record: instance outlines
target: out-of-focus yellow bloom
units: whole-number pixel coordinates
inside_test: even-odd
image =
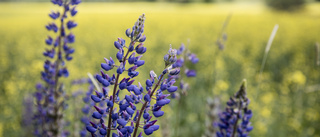
[[[300,85],[304,85],[306,81],[306,76],[300,71],[296,71],[288,75],[288,81],[293,83],[296,84]]]
[[[317,121],[319,118],[319,114],[317,110],[310,108],[308,108],[305,114],[306,115],[306,119],[309,121]]]
[[[266,129],[267,125],[261,121],[256,121],[255,124],[256,122],[256,127],[255,125],[257,132],[258,132],[262,134],[265,134],[267,131],[267,127]]]
[[[264,104],[268,104],[273,100],[274,96],[271,92],[267,92],[267,93],[263,95],[261,99]]]
[[[269,118],[271,113],[270,109],[266,108],[268,107],[262,107],[264,108],[260,111],[262,116],[265,118]]]
[[[290,91],[290,90],[287,86],[283,86],[283,88],[282,86],[280,90],[282,94],[287,95]]]
[[[228,90],[229,86],[230,85],[226,82],[222,80],[218,80],[220,81],[217,81],[216,88],[221,91],[224,91]]]
[[[9,98],[12,97],[16,96],[17,93],[16,93],[18,90],[18,86],[16,85],[20,85],[20,83],[18,84],[13,80],[9,81],[7,83],[7,87],[8,91],[7,89],[7,94]],[[22,82],[24,81],[19,81]]]

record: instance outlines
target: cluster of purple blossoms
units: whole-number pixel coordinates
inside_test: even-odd
[[[234,136],[241,137],[247,137],[249,132],[253,129],[249,120],[252,118],[252,112],[248,107],[248,106],[250,102],[248,98],[246,96],[246,80],[244,80],[238,92],[232,97],[230,99],[227,103],[227,107],[224,112],[223,112],[219,115],[220,121],[218,124],[219,130],[216,134],[217,137],[236,137]]]
[[[35,94],[37,109],[37,111],[34,116],[35,124],[35,136],[66,136],[68,132],[62,132],[63,122],[62,123],[63,116],[62,112],[66,105],[64,97],[65,97],[65,93],[63,89],[63,84],[59,82],[59,78],[64,77],[68,77],[69,73],[66,67],[65,61],[69,61],[73,59],[71,55],[75,51],[69,44],[75,43],[75,36],[71,32],[72,29],[78,25],[72,20],[67,20],[68,15],[74,17],[77,13],[76,7],[82,0],[51,0],[52,3],[59,6],[63,8],[63,12],[56,11],[52,11],[48,16],[53,19],[53,22],[45,26],[48,31],[53,31],[57,35],[55,38],[48,36],[45,42],[48,46],[47,50],[42,54],[49,59],[47,59],[44,64],[44,69],[41,73],[41,77],[45,84],[38,84],[36,87],[37,91]],[[56,20],[60,22],[60,27],[55,22]]]
[[[32,136],[33,134],[32,126],[29,126],[33,124],[33,119],[32,121],[33,115],[33,111],[34,107],[33,105],[34,103],[33,96],[28,95],[24,97],[23,104],[23,113],[21,119],[22,117],[21,124],[22,128],[25,132],[25,136]]]
[[[225,46],[226,46],[227,38],[227,34],[225,33],[223,33],[221,37],[220,36],[216,42],[217,47],[218,46],[220,50],[224,50]]]
[[[185,76],[188,77],[196,77],[196,70],[189,69],[187,65],[188,61],[189,62],[193,65],[197,64],[199,61],[199,60],[196,55],[197,54],[192,53],[187,49],[183,43],[182,43],[180,47],[177,51],[178,60],[172,65],[172,68],[180,68],[183,73],[184,71]],[[182,94],[185,95],[187,94],[187,90],[189,89],[189,84],[183,81],[183,74],[179,74],[181,75],[172,75],[174,76],[169,75],[169,77],[172,77],[178,81],[179,80],[180,80],[180,84],[179,89],[180,89]],[[175,98],[179,98],[180,96],[181,95],[177,92],[176,92],[170,97]]]
[[[73,115],[74,119],[77,119],[84,125],[80,130],[79,132],[78,128],[79,126],[77,122],[73,121],[72,125],[74,129],[73,134],[73,136],[78,135],[79,135],[82,137],[86,137],[86,125],[91,124],[89,123],[90,119],[89,113],[91,113],[91,107],[95,105],[95,103],[90,99],[90,95],[94,92],[94,85],[91,79],[89,78],[80,78],[82,79],[77,79],[72,81],[71,85],[74,86],[80,87],[80,88],[74,91],[72,91],[72,97],[71,95],[72,102],[70,102],[70,105],[74,105],[73,111],[74,109]],[[88,87],[89,88],[85,91],[82,87]],[[84,104],[84,106],[79,105],[82,101]],[[79,113],[79,109],[81,112],[83,113]]]
[[[82,100],[85,104],[85,106],[83,106],[81,110],[83,114],[81,118],[81,121],[83,124],[84,125],[80,132],[80,136],[82,137],[86,137],[87,135],[86,125],[90,125],[90,121],[94,120],[93,119],[90,114],[94,113],[93,112],[93,109],[90,109],[95,106],[95,103],[92,99],[91,101],[91,96],[93,93],[95,88],[93,83],[91,79],[88,80],[89,86],[87,93],[86,91],[84,98],[83,96]],[[106,106],[106,102],[105,104],[102,100],[99,104],[100,109],[101,108],[105,108]],[[103,89],[105,90],[105,88]],[[107,91],[103,91],[105,92]]]
[[[91,99],[96,103],[104,102],[107,107],[102,107],[94,105],[94,111],[92,115],[93,120],[89,122],[90,124],[86,128],[91,134],[92,136],[123,137],[127,137],[131,136],[136,137],[142,137],[142,132],[138,133],[138,128],[142,128],[146,135],[150,135],[155,131],[159,129],[159,125],[156,125],[157,120],[151,117],[160,117],[164,115],[164,112],[160,109],[171,101],[167,98],[171,94],[163,94],[166,90],[170,93],[175,92],[179,87],[173,86],[175,79],[170,78],[164,79],[165,74],[175,75],[179,74],[180,69],[171,67],[176,61],[176,50],[170,48],[168,54],[164,56],[165,68],[161,74],[157,76],[154,71],[150,71],[150,78],[146,80],[144,88],[140,82],[136,86],[133,78],[139,75],[137,68],[143,65],[145,61],[141,60],[142,54],[146,52],[146,47],[142,46],[147,37],[143,36],[145,16],[143,13],[139,18],[131,30],[127,29],[126,34],[131,40],[129,46],[125,46],[125,40],[121,38],[114,42],[114,46],[119,50],[116,55],[117,59],[120,63],[118,66],[112,58],[108,59],[104,58],[106,62],[101,64],[102,69],[101,71],[101,75],[97,74],[96,77],[97,81],[103,86],[101,91],[95,91],[95,94],[91,94]],[[102,70],[108,71],[113,69],[116,69],[116,74],[110,76]],[[107,90],[106,89],[113,85],[113,89],[111,93]],[[120,76],[125,72],[127,73],[127,78],[125,75],[120,81]],[[119,97],[120,93],[125,94],[123,99]],[[156,103],[152,104],[152,98]],[[136,108],[141,105],[140,109]],[[126,68],[128,65],[132,66]]]

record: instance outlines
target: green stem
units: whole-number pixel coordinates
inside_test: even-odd
[[[232,16],[232,13],[230,13],[225,20],[220,32],[218,36],[218,40],[217,38],[218,41],[222,38],[223,34],[223,33],[227,27],[229,23]]]
[[[111,117],[113,109],[113,106],[109,109],[108,125],[107,133],[107,137],[110,137],[111,133]],[[117,74],[116,79],[115,86],[114,84],[113,97],[112,95],[113,99],[113,104],[115,103],[115,98],[116,98],[115,96],[117,89],[119,79],[120,75],[121,74]],[[125,63],[126,60],[129,53],[129,50],[128,50],[122,62]],[[130,45],[133,44],[134,41],[131,41]]]
[[[113,106],[109,109],[109,116],[108,123],[107,136],[110,137],[111,129],[111,117],[113,109]],[[113,99],[113,103],[114,105],[115,99],[115,93],[117,89],[118,83],[118,81],[120,74],[117,74],[116,81],[115,86],[114,84],[113,97],[112,95]]]
[[[179,128],[178,128],[180,125],[181,113],[181,109],[183,102],[182,104],[183,100],[182,101],[183,97],[182,99],[180,95],[180,98],[178,102],[177,109],[176,126],[175,124],[175,136],[178,137],[179,135]]]
[[[61,60],[59,57],[60,53],[61,55],[62,39],[65,37],[63,36],[64,37],[59,37],[59,39],[58,51],[56,63],[55,74],[54,81],[55,79],[54,92],[54,99],[57,101],[58,105],[57,103],[54,107],[54,112],[55,112],[53,116],[54,122],[54,127],[51,127],[51,132],[52,132],[54,137],[57,137],[59,134],[59,119],[61,119],[63,115],[59,116],[59,107],[58,99],[60,96],[59,92],[58,91],[59,83],[58,85],[59,80],[59,76],[58,76]],[[61,35],[61,33],[63,30],[64,20],[63,22],[64,15],[61,15],[61,20],[60,29],[59,33],[60,32],[59,36]],[[65,14],[65,9],[64,7],[63,13]],[[63,4],[66,5],[66,2]]]
[[[148,101],[145,101],[145,102],[142,107],[139,114],[138,119],[137,119],[134,131],[133,137],[136,137],[138,128],[139,128],[140,120],[143,112],[145,108],[148,103]],[[152,91],[150,97],[152,98],[153,95],[155,91],[159,85],[164,75],[165,74],[161,74],[161,76],[156,85]]]
[[[241,111],[241,103],[240,105],[241,102],[239,98],[240,103],[239,101],[238,107],[238,111],[236,121],[234,125],[233,130],[232,137],[236,137],[235,136],[237,130],[237,126],[239,119],[239,118]]]

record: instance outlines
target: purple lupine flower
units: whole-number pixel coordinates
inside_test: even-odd
[[[164,79],[164,76],[169,73],[173,75],[175,74],[179,74],[180,69],[176,68],[172,68],[172,64],[177,60],[176,55],[176,50],[171,48],[168,53],[164,58],[165,62],[165,68],[158,78],[152,70],[150,73],[150,79],[146,80],[146,88],[143,87],[139,81],[137,85],[134,84],[135,80],[133,78],[139,75],[138,68],[144,65],[145,63],[142,59],[142,54],[145,54],[147,48],[142,45],[146,38],[144,34],[143,36],[145,15],[143,14],[137,21],[134,26],[126,31],[126,34],[131,40],[128,46],[125,45],[125,40],[121,38],[114,42],[114,47],[118,50],[116,57],[119,63],[115,63],[111,57],[110,60],[105,58],[105,63],[101,63],[101,73],[95,76],[96,80],[105,88],[113,86],[113,90],[110,94],[97,91],[91,95],[91,100],[96,104],[102,102],[107,102],[107,108],[104,108],[93,106],[95,111],[91,113],[92,117],[97,120],[91,121],[89,125],[86,126],[87,131],[93,136],[107,136],[120,137],[125,136],[142,137],[142,133],[138,134],[137,130],[140,126],[140,121],[144,121],[145,124],[142,129],[146,135],[150,135],[155,131],[159,129],[159,125],[155,125],[157,120],[151,121],[152,117],[161,117],[165,112],[161,110],[166,104],[170,103],[170,99],[166,99],[171,94],[164,94],[164,92],[172,93],[176,91],[177,87],[173,85],[176,81],[172,78]],[[124,90],[128,92],[121,98],[118,94]],[[136,105],[141,103],[143,108],[137,109]],[[152,99],[156,100],[156,104],[151,104]],[[109,75],[105,73],[110,73],[112,69],[114,74]],[[121,74],[122,79],[119,78]],[[141,119],[142,115],[144,120]]]
[[[50,50],[46,49],[46,51],[42,54],[45,56],[50,58],[54,58],[55,54],[55,50],[53,49]]]
[[[170,103],[170,99],[166,98],[171,95],[169,94],[164,94],[162,93],[166,90],[170,93],[176,91],[177,87],[172,85],[176,82],[175,81],[174,79],[163,79],[164,75],[171,71],[172,69],[171,65],[175,63],[176,59],[176,50],[170,47],[168,54],[164,55],[164,60],[166,68],[163,71],[159,77],[152,71],[150,73],[150,79],[146,80],[146,88],[148,91],[144,96],[144,98],[145,102],[140,110],[141,113],[140,113],[136,122],[136,124],[133,136],[136,137],[137,133],[138,126],[139,128],[140,119],[142,115],[145,120],[145,124],[143,128],[146,135],[150,135],[155,131],[159,129],[159,125],[153,125],[155,124],[157,120],[151,121],[150,121],[152,117],[149,113],[148,111],[152,111],[153,116],[157,118],[158,117],[160,117],[164,115],[164,111],[161,110],[162,107]],[[156,102],[155,105],[154,103],[152,109],[151,106],[151,102],[152,96],[156,96]],[[158,80],[157,84],[152,88],[153,85],[155,80]],[[141,134],[137,135],[141,137]],[[159,90],[157,88],[160,86]]]
[[[67,24],[67,28],[70,29],[71,29],[77,26],[77,25],[78,24],[73,21],[68,21]]]
[[[191,53],[193,54],[189,54],[188,57],[188,59],[194,64],[198,63],[199,59],[197,58],[195,54]]]
[[[75,35],[74,35],[71,33],[66,36],[66,41],[65,39],[66,43],[74,43],[75,41]]]
[[[55,33],[58,32],[58,27],[55,23],[51,23],[45,26],[47,30],[50,30],[48,31],[53,30]]]
[[[71,5],[77,5],[81,3],[81,0],[71,0]]]
[[[220,120],[219,124],[218,122],[219,130],[218,132],[216,132],[217,137],[224,137],[231,136],[229,137],[242,136],[240,137],[245,136],[244,137],[248,136],[248,134],[253,128],[249,120],[250,120],[252,116],[252,112],[248,107],[250,101],[247,97],[246,94],[246,80],[244,80],[238,92],[232,97],[230,97],[230,99],[227,103],[227,107],[224,112],[223,112],[219,115],[220,119]]]
[[[142,97],[137,97],[133,95],[127,96],[125,100],[121,100],[118,96],[120,90],[131,89],[137,91],[135,86],[131,84],[135,81],[130,79],[140,74],[136,72],[136,69],[144,64],[138,59],[131,62],[137,64],[132,67],[128,69],[128,74],[130,77],[119,80],[119,76],[124,72],[126,65],[127,58],[130,52],[133,52],[134,46],[136,42],[140,42],[136,48],[137,53],[142,54],[146,51],[146,48],[142,46],[143,44],[139,39],[140,35],[142,35],[143,31],[144,15],[142,15],[137,22],[133,29],[135,29],[132,34],[131,41],[129,48],[125,52],[124,48],[128,48],[125,45],[125,40],[121,38],[118,38],[118,41],[114,42],[115,47],[119,50],[116,56],[120,64],[119,66],[116,66],[114,61],[110,57],[110,60],[106,59],[106,63],[102,63],[101,66],[105,71],[110,71],[112,68],[117,67],[116,72],[117,72],[116,77],[114,73],[112,77],[110,77],[101,70],[101,75],[96,75],[96,78],[100,84],[101,84],[105,87],[112,85],[114,85],[114,90],[112,96],[107,94],[102,94],[96,91],[96,95],[91,95],[91,99],[97,103],[103,101],[107,102],[107,108],[103,111],[99,111],[96,106],[97,111],[93,113],[93,117],[101,120],[100,124],[96,124],[98,127],[91,126],[99,130],[100,135],[106,133],[109,137],[111,134],[111,128],[115,128],[118,123],[121,127],[117,128],[119,136],[121,133],[122,135],[134,132],[132,127],[126,126],[127,121],[132,116],[136,109],[133,99],[141,98]],[[103,118],[98,114],[105,115],[109,115],[108,125],[104,128],[104,122]],[[114,104],[117,102],[120,108],[118,113],[116,113],[116,109],[114,109]],[[92,128],[87,127],[88,131],[92,133],[92,134],[96,134]],[[117,91],[117,87],[120,89]]]
[[[166,67],[170,66],[176,62],[177,60],[177,56],[176,58],[177,52],[177,50],[171,48],[171,44],[170,46],[170,50],[167,52],[169,53],[164,56],[165,65]]]
[[[99,104],[100,105],[96,106],[94,101],[90,99],[90,97],[94,91],[95,88],[93,83],[92,80],[93,79],[83,78],[85,79],[81,79],[71,82],[74,84],[89,84],[87,92],[86,91],[85,96],[82,97],[82,101],[86,104],[81,108],[82,114],[80,120],[83,125],[82,129],[79,132],[80,136],[82,137],[86,137],[87,135],[87,126],[90,125],[90,121],[94,121],[95,118],[100,118],[104,116],[100,114],[104,112],[101,112],[106,108],[105,104],[99,102]],[[108,90],[109,89],[103,88],[103,94],[107,94]],[[99,93],[98,93],[99,95],[101,94]],[[92,130],[92,128],[89,129]]]
[[[44,64],[44,69],[41,73],[41,78],[44,82],[43,86],[37,86],[37,90],[35,94],[37,112],[34,114],[35,136],[66,136],[70,133],[66,131],[61,131],[61,127],[65,126],[63,119],[62,111],[66,109],[65,92],[63,88],[63,84],[58,80],[62,77],[69,77],[69,72],[65,64],[65,60],[69,61],[72,59],[71,54],[74,53],[74,49],[67,44],[74,43],[75,37],[70,31],[68,36],[66,36],[67,30],[63,29],[66,27],[73,28],[76,26],[76,22],[66,23],[65,21],[67,18],[66,13],[75,14],[70,11],[70,4],[79,4],[81,1],[75,1],[51,0],[52,3],[61,7],[62,7],[62,11],[52,11],[49,15],[52,19],[54,21],[45,26],[48,31],[54,31],[56,36],[48,36],[45,42],[48,45],[53,45],[50,49],[46,49],[43,55],[48,58]],[[59,21],[59,27],[57,25]],[[75,6],[73,6],[74,11]]]
[[[24,135],[28,136],[32,136],[33,132],[32,134],[32,126],[29,126],[33,124],[33,114],[34,108],[35,110],[33,103],[34,105],[34,100],[32,96],[28,95],[25,98],[24,96],[23,104],[24,108],[23,106],[22,122],[21,125],[26,134]],[[41,100],[42,96],[41,95],[37,96],[36,94],[36,100]],[[42,85],[37,84],[39,85],[36,86],[40,86],[39,88],[41,88]],[[37,88],[39,87],[35,87]]]
[[[76,15],[78,11],[76,10],[76,6],[74,6],[71,10],[70,12],[71,16],[75,16]]]
[[[63,2],[63,0],[51,0],[52,3],[56,5],[62,6]]]
[[[187,70],[189,69],[185,70],[186,76],[189,77],[195,77],[196,75],[196,71],[194,70]]]
[[[174,68],[180,68],[179,71],[181,70],[184,74],[174,76],[175,80],[180,82],[179,90],[181,90],[180,92],[176,92],[170,97],[175,98],[180,97],[180,94],[186,95],[189,88],[189,84],[186,82],[184,80],[183,76],[192,77],[196,77],[197,73],[196,70],[192,69],[189,69],[189,67],[192,68],[196,67],[195,66],[199,61],[199,60],[196,55],[196,54],[190,52],[188,48],[187,49],[183,43],[182,43],[180,47],[177,51],[178,58],[176,62],[171,66]],[[174,72],[170,72],[170,74],[173,73]],[[169,74],[169,76],[170,78],[171,76]],[[189,65],[190,64],[192,65]]]
[[[47,45],[52,45],[53,41],[52,37],[48,36],[48,37],[45,41]]]
[[[55,20],[56,19],[60,17],[60,13],[58,12],[56,12],[52,11],[49,15],[51,18]]]
[[[198,63],[199,60],[194,53],[191,53],[188,48],[185,47],[182,43],[180,47],[177,51],[177,58],[174,64],[172,64],[172,67],[173,69],[169,71],[168,79],[169,78],[179,82],[179,86],[172,86],[169,88],[165,87],[167,86],[162,85],[161,88],[167,88],[167,92],[172,93],[171,96],[171,98],[178,99],[180,98],[180,94],[187,95],[187,92],[189,88],[189,84],[186,82],[183,81],[185,80],[184,76],[191,77],[195,77],[196,75],[196,70],[192,70],[188,68],[194,68],[196,63]],[[159,112],[154,112],[155,116],[160,116],[162,115],[162,111],[157,111]],[[177,123],[179,123],[179,119],[176,119]],[[182,74],[178,75],[180,72],[181,70]],[[180,111],[180,108],[178,108],[177,111]],[[179,88],[179,92],[174,92],[178,90]],[[180,126],[174,126],[177,128]],[[177,131],[178,131],[178,129],[174,129]]]

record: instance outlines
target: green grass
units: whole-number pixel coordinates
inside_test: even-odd
[[[199,136],[205,129],[206,106],[205,101],[207,97],[219,96],[223,102],[227,101],[229,96],[236,92],[243,78],[248,79],[248,97],[252,99],[249,107],[253,109],[254,115],[252,120],[253,130],[250,136],[320,136],[320,111],[319,89],[311,90],[313,86],[320,85],[319,72],[319,67],[315,65],[315,42],[320,41],[320,4],[316,3],[307,5],[303,10],[292,13],[275,11],[270,10],[261,3],[203,4],[134,3],[82,3],[79,7],[79,13],[74,19],[80,25],[74,31],[76,38],[74,60],[67,64],[72,74],[69,80],[63,80],[70,84],[70,79],[86,77],[87,72],[95,73],[100,70],[99,65],[103,61],[103,57],[115,56],[116,51],[113,44],[117,37],[125,37],[125,30],[131,27],[141,13],[145,13],[147,18],[145,32],[147,38],[145,45],[148,49],[144,57],[147,64],[140,69],[139,80],[146,79],[150,70],[160,73],[163,64],[162,57],[167,51],[171,43],[175,49],[179,47],[181,42],[187,43],[190,38],[190,50],[198,54],[200,61],[196,68],[198,72],[197,78],[189,81],[192,87],[188,96],[184,98],[180,126],[181,136]],[[0,136],[23,136],[24,130],[20,125],[23,108],[22,101],[24,97],[33,92],[35,83],[40,81],[40,74],[44,59],[42,53],[45,48],[44,40],[48,34],[44,27],[50,20],[47,14],[52,9],[58,8],[48,3],[0,3],[0,109]],[[279,24],[279,28],[268,56],[261,80],[259,82],[259,71],[266,43],[275,24]],[[229,13],[234,14],[226,31],[228,38],[225,51],[219,51],[215,43],[223,23]],[[170,120],[175,117],[175,101],[171,101],[173,107],[164,107],[169,113],[165,116]],[[159,130],[157,136],[162,136]],[[71,116],[73,112],[67,112]]]

